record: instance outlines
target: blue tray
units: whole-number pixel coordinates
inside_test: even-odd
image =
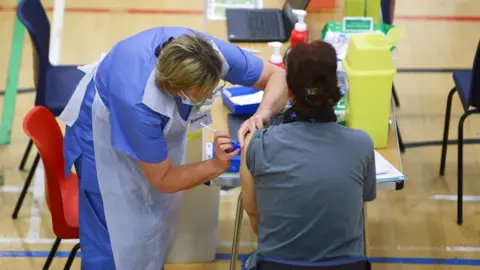
[[[253,88],[247,87],[231,87],[233,88],[228,88],[222,91],[222,99],[223,103],[233,114],[244,115],[253,115],[257,110],[260,104],[260,103],[253,104],[243,105],[234,104],[230,99],[237,96],[253,94],[259,91],[259,90]]]

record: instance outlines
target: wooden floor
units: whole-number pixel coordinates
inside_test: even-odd
[[[438,196],[456,194],[456,147],[449,147],[446,176],[439,177],[440,146],[409,148],[403,156],[404,171],[408,178],[404,190],[398,192],[380,191],[377,200],[368,206],[368,255],[384,263],[374,263],[374,269],[408,270],[451,269],[474,269],[480,265],[480,146],[466,145],[464,152],[465,194],[474,196],[471,201],[465,202],[465,217],[463,226],[456,226],[456,203],[451,196]],[[74,64],[87,63],[97,59],[102,51],[106,51],[120,39],[152,26],[183,26],[203,31],[204,23],[202,0],[164,0],[160,1],[144,0],[131,1],[111,0],[97,1],[91,0],[75,1],[69,0],[67,8],[63,27],[60,58],[61,64]],[[401,68],[469,68],[472,64],[475,47],[480,36],[480,0],[397,0],[396,25],[404,29],[406,34],[395,55],[397,66]],[[53,239],[48,211],[42,206],[37,219],[34,201],[43,206],[42,199],[33,200],[34,192],[28,195],[18,220],[14,221],[9,217],[27,173],[16,170],[28,140],[21,130],[21,121],[26,112],[33,106],[34,93],[18,95],[15,111],[15,121],[10,145],[0,147],[0,184],[6,187],[0,193],[0,269],[40,269],[51,246],[50,242],[36,239]],[[399,73],[394,81],[400,97],[401,106],[398,110],[398,118],[405,143],[441,140],[447,94],[453,85],[451,73],[434,72],[430,73]],[[3,53],[0,63],[0,90],[5,87],[13,32],[15,0],[0,0],[0,49]],[[218,254],[227,254],[231,244],[237,189],[224,194],[221,200]],[[19,88],[29,88],[33,86],[32,59],[30,40],[26,35],[22,58]],[[324,22],[341,19],[341,7],[334,11],[308,16],[313,35],[317,39]],[[219,260],[210,264],[170,265],[165,269],[173,270],[190,269],[195,270],[228,269],[228,260]],[[248,221],[244,219],[240,251],[244,254],[252,250],[255,239],[248,225]],[[465,132],[467,138],[480,137],[480,117],[473,115],[466,121]],[[225,21],[209,21],[205,25],[208,33],[225,39]],[[452,118],[451,135],[453,140],[457,133],[457,121],[462,112],[458,98],[455,97]],[[150,14],[126,13],[128,8],[155,9]],[[280,7],[283,0],[264,0],[264,7]],[[61,269],[66,258],[55,258],[53,269]],[[68,251],[74,243],[61,244],[60,251]],[[43,1],[46,7],[53,7],[53,0]],[[456,259],[458,263],[471,266],[454,265],[448,259]],[[74,269],[80,269],[80,259],[76,259]],[[264,59],[269,56],[267,52],[261,55]],[[4,97],[0,96],[0,109]],[[471,19],[461,21],[465,16]]]

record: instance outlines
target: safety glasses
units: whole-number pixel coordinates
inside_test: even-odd
[[[212,91],[211,96],[212,96],[211,100],[213,101],[213,100],[215,96],[216,95],[224,89],[227,83],[228,82],[224,81],[223,82],[216,86]],[[205,104],[206,101],[210,99],[211,98],[204,98],[203,101],[200,102],[199,101],[197,106],[199,106],[199,107]],[[196,100],[192,98],[184,91],[181,92],[191,100],[193,101]]]

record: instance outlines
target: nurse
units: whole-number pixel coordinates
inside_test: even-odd
[[[218,132],[214,135],[215,158],[192,164],[185,164],[186,152],[186,135],[189,121],[197,115],[199,106],[208,104],[223,85],[222,81],[256,88],[265,91],[264,98],[256,114],[244,123],[239,131],[239,137],[242,145],[245,135],[268,123],[272,116],[283,109],[288,99],[284,71],[231,44],[187,28],[173,27],[160,27],[144,31],[120,41],[100,61],[80,68],[86,73],[59,119],[67,124],[64,145],[65,169],[68,173],[74,165],[80,177],[79,198],[80,238],[82,253],[82,269],[134,269],[157,270],[162,268],[171,245],[175,227],[177,207],[182,191],[202,184],[213,179],[226,171],[230,164],[230,159],[239,152],[231,152],[232,147],[228,133]]]

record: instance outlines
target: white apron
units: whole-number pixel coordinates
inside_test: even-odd
[[[93,140],[94,144],[97,175],[103,202],[106,221],[111,243],[116,269],[121,270],[159,270],[164,264],[173,241],[174,229],[176,224],[178,204],[181,198],[181,192],[170,194],[161,193],[149,183],[136,163],[133,159],[112,147],[110,113],[97,92],[92,107]],[[184,165],[186,158],[186,138],[188,122],[183,120],[179,114],[175,101],[156,88],[154,84],[154,69],[147,82],[142,102],[155,112],[167,116],[169,120],[164,130],[164,136],[168,146],[168,154],[174,166]],[[66,107],[59,118],[68,125],[72,126],[78,117],[80,109],[88,84],[94,77],[100,61],[80,68],[86,73]],[[195,115],[197,111],[195,107],[191,110],[189,118]]]

